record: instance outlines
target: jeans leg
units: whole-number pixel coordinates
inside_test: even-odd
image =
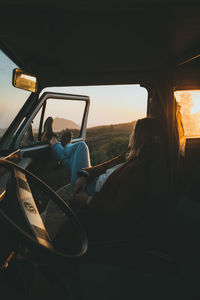
[[[90,162],[90,158],[89,151],[88,147],[85,142],[78,142],[73,145],[73,153],[70,160],[71,172],[71,182],[72,190],[77,179],[77,173],[83,168],[89,167],[91,165]]]

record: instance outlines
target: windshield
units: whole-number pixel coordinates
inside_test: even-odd
[[[0,138],[1,138],[8,127],[27,99],[30,94],[30,92],[22,90],[15,88],[12,84],[12,73],[14,68],[19,67],[15,64],[0,50]]]

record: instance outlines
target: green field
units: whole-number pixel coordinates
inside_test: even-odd
[[[89,128],[87,130],[86,138],[86,142],[88,145],[90,151],[91,163],[92,165],[96,165],[101,163],[114,157],[127,148],[129,140],[130,135],[134,126],[135,126],[136,121],[132,121],[134,122],[120,124],[116,124],[100,126]],[[75,129],[70,129],[73,133],[73,137],[79,137],[79,130]],[[63,131],[59,132],[56,132],[58,139],[60,139]]]
[[[135,121],[130,123],[111,125],[109,125],[94,127],[87,129],[86,143],[88,144],[90,151],[91,160],[91,164],[94,165],[101,163],[104,161],[108,160],[117,155],[121,152],[125,150],[128,145],[129,137],[132,130],[133,126],[135,126]]]

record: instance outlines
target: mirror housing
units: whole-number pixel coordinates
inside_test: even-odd
[[[37,88],[38,84],[37,79],[36,77],[27,73],[20,69],[17,68],[13,70],[13,78],[12,82],[14,87],[30,91],[35,93],[36,91],[37,93]]]

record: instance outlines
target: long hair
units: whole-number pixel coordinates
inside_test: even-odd
[[[135,127],[131,136],[133,140],[132,142],[132,146],[127,157],[128,160],[133,157],[144,158],[155,156],[156,151],[158,152],[159,149],[156,149],[156,144],[160,143],[161,137],[164,141],[164,131],[162,127],[162,125],[160,121],[154,118],[150,117],[148,117],[141,119],[137,120]]]

